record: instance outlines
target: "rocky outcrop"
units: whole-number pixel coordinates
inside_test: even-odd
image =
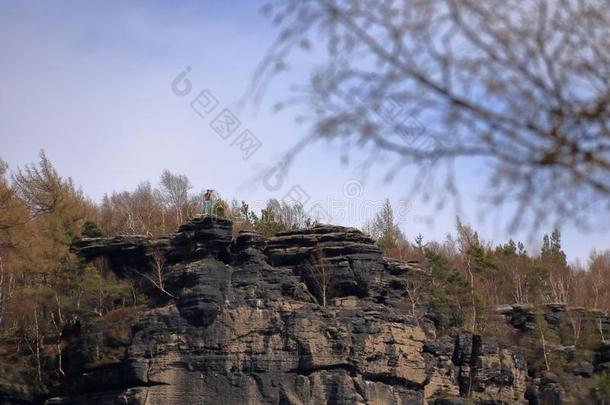
[[[66,381],[62,396],[49,400],[48,404],[314,404],[380,404],[457,403],[466,396],[479,403],[526,403],[527,365],[519,352],[494,340],[470,334],[436,337],[433,323],[426,318],[416,320],[409,316],[410,307],[404,298],[406,282],[412,274],[427,275],[413,263],[407,265],[384,259],[372,241],[356,229],[333,226],[322,226],[281,233],[267,240],[255,232],[242,232],[232,241],[230,221],[202,218],[183,225],[177,233],[161,240],[137,237],[79,240],[73,249],[89,261],[104,257],[119,275],[135,277],[146,269],[153,254],[163,254],[166,265],[165,288],[172,298],[149,310],[129,317],[86,324],[65,350]]]
[[[495,313],[503,317],[507,324],[514,329],[515,334],[507,333],[518,345],[525,358],[529,360],[529,373],[532,377],[525,397],[533,404],[584,403],[592,401],[588,394],[597,389],[595,380],[596,374],[603,374],[610,371],[610,345],[604,341],[610,333],[610,319],[604,312],[577,307],[570,307],[563,304],[550,304],[536,307],[529,304],[516,304],[496,308]],[[542,344],[540,330],[543,330],[548,362],[557,370],[563,371],[560,375],[547,371],[546,366],[542,361]]]
[[[545,326],[551,333],[555,334],[559,341],[564,342],[574,339],[575,330],[593,329],[601,338],[610,335],[610,317],[606,314],[598,310],[590,310],[580,307],[572,307],[556,303],[554,304],[548,304],[541,308],[537,308],[531,304],[517,304],[504,306],[496,308],[495,312],[504,316],[507,322],[516,329],[522,331],[531,331],[537,328],[537,322],[542,321]]]
[[[78,253],[81,257],[88,261],[99,260],[103,260],[105,267],[109,267],[120,276],[127,276],[137,270],[142,270],[146,267],[151,251],[151,239],[143,235],[123,235],[109,238],[87,238],[75,240],[72,245],[71,250]]]

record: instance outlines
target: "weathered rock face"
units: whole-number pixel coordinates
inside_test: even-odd
[[[496,314],[500,314],[516,333],[512,335],[508,332],[506,337],[513,339],[520,348],[520,352],[529,360],[529,373],[532,377],[525,397],[533,404],[580,403],[590,403],[594,400],[589,394],[597,389],[595,377],[610,371],[610,346],[604,338],[610,335],[610,316],[598,310],[590,310],[580,307],[570,307],[563,304],[550,304],[536,307],[529,304],[516,304],[496,308]],[[547,371],[542,361],[541,328],[546,342],[547,355],[551,364],[556,366],[554,371],[561,370],[561,376]]]
[[[527,365],[520,354],[492,340],[469,334],[436,338],[433,324],[425,318],[417,322],[408,316],[409,306],[403,296],[405,281],[416,268],[385,260],[371,240],[355,229],[327,226],[282,233],[268,240],[248,231],[231,240],[231,222],[206,218],[190,222],[169,238],[155,241],[143,237],[79,240],[73,248],[89,260],[102,255],[123,274],[135,266],[144,271],[153,252],[163,252],[167,264],[165,288],[174,298],[132,318],[86,325],[66,350],[65,367],[69,374],[63,397],[47,401],[56,404],[390,404],[457,403],[466,395],[481,403],[525,403]]]

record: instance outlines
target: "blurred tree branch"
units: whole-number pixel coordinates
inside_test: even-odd
[[[255,73],[252,95],[258,100],[276,75],[287,68],[296,49],[310,51],[316,43],[326,45],[324,64],[313,72],[308,83],[277,107],[306,103],[314,114],[308,118],[312,126],[310,140],[340,140],[345,150],[375,151],[370,156],[378,161],[380,151],[396,158],[396,164],[390,167],[389,180],[402,167],[414,165],[433,178],[446,163],[444,188],[437,196],[441,201],[456,191],[452,160],[476,157],[487,167],[487,200],[495,204],[509,204],[513,210],[512,229],[528,223],[535,227],[546,221],[570,220],[581,226],[588,225],[583,214],[588,210],[610,208],[610,55],[610,10],[606,2],[599,0],[492,0],[484,2],[469,0],[281,0],[267,4],[264,10],[280,28],[280,34]],[[414,131],[407,121],[412,118],[423,122],[424,131]],[[415,182],[416,187],[425,187],[428,182]],[[288,155],[289,160],[296,154],[294,148]]]

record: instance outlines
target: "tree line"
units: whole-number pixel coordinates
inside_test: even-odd
[[[382,209],[365,226],[364,230],[374,238],[385,256],[404,261],[417,261],[425,269],[429,270],[430,277],[423,277],[417,285],[417,279],[411,281],[405,298],[412,299],[427,296],[445,324],[476,330],[484,320],[482,312],[495,306],[514,303],[539,305],[553,303],[610,311],[610,250],[591,252],[586,264],[567,262],[566,255],[562,248],[560,231],[556,229],[544,236],[539,251],[527,251],[525,244],[511,239],[505,243],[495,244],[483,240],[474,229],[457,218],[455,234],[448,234],[443,242],[426,241],[421,234],[409,240],[400,229],[395,220],[391,204],[387,199]],[[410,290],[418,292],[418,297],[414,297]]]
[[[69,251],[74,238],[138,234],[157,236],[176,231],[179,225],[200,212],[202,194],[194,192],[188,177],[164,171],[155,187],[149,182],[140,183],[133,191],[114,192],[95,204],[71,179],[60,175],[42,151],[38,162],[10,172],[6,163],[0,163],[0,338],[13,361],[33,370],[39,386],[45,386],[47,376],[63,377],[61,332],[70,325],[117,311],[134,311],[148,304],[141,287],[126,279],[120,279],[101,262],[86,264]],[[610,251],[592,253],[586,265],[568,265],[561,244],[561,235],[557,230],[544,237],[540,252],[528,252],[523,243],[512,241],[496,245],[482,240],[472,228],[458,220],[455,237],[450,235],[442,242],[427,241],[421,234],[409,241],[395,221],[391,204],[387,200],[380,212],[362,229],[375,240],[384,255],[404,261],[418,261],[422,267],[429,270],[430,277],[411,278],[405,296],[415,317],[422,317],[420,303],[426,297],[444,326],[477,329],[485,308],[506,303],[544,303],[555,302],[610,310]],[[225,201],[218,195],[213,198],[214,212],[232,218],[235,230],[255,230],[268,237],[280,231],[310,226],[316,223],[307,216],[302,207],[269,200],[265,208],[256,213],[244,200]],[[162,278],[152,273],[140,281],[162,290]]]
[[[138,234],[153,237],[175,232],[181,224],[200,213],[203,192],[193,193],[190,181],[186,176],[163,171],[156,187],[149,182],[140,183],[131,191],[114,192],[103,197],[101,203],[95,203],[70,179],[60,175],[42,150],[38,162],[10,172],[7,164],[0,160],[0,337],[9,339],[18,351],[25,351],[37,359],[36,369],[42,370],[42,348],[56,347],[57,352],[61,350],[60,337],[62,329],[71,322],[103,315],[118,308],[128,308],[146,305],[146,299],[130,281],[118,279],[101,260],[86,265],[70,251],[71,242],[78,237],[102,237],[126,234]],[[271,199],[258,214],[243,201],[226,201],[216,194],[213,198],[213,213],[230,217],[235,223],[235,232],[245,229],[256,230],[267,236],[283,230],[303,227],[313,224],[300,205],[291,206]],[[144,277],[157,287],[157,278]],[[55,364],[57,373],[63,374],[61,364]]]

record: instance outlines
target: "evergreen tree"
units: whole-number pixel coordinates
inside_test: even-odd
[[[82,232],[82,236],[84,237],[91,238],[96,238],[103,237],[107,236],[105,232],[95,223],[91,221],[86,221],[83,226]]]
[[[444,254],[433,249],[425,248],[425,254],[428,266],[430,270],[432,279],[431,298],[432,311],[435,315],[435,322],[440,329],[448,329],[452,327],[464,327],[469,307],[469,283],[457,269],[451,267],[449,258]]]

